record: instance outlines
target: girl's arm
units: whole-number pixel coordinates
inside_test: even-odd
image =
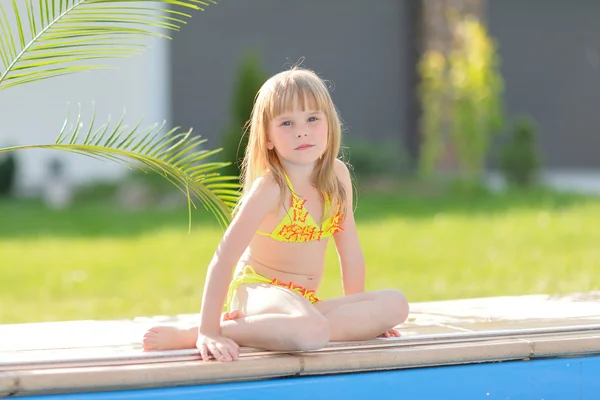
[[[347,200],[346,214],[342,227],[343,230],[334,235],[334,239],[340,263],[344,293],[346,295],[364,292],[365,288],[365,265],[364,256],[360,244],[353,212],[353,193],[351,180],[349,171],[346,165],[340,160],[336,160],[335,167],[337,176],[341,181],[346,192]]]
[[[225,233],[209,265],[203,295],[201,309],[201,318],[199,326],[199,333],[205,335],[220,335],[220,319],[232,273],[232,267],[236,265],[267,213],[276,205],[280,195],[280,188],[270,175],[257,179]]]

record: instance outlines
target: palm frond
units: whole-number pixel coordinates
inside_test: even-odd
[[[100,68],[109,68],[106,64],[96,62],[100,59],[128,57],[142,52],[146,48],[139,40],[150,35],[170,39],[166,32],[176,31],[192,16],[184,11],[199,10],[215,1],[211,0],[12,0],[12,8],[5,10],[0,3],[0,63],[3,67],[0,74],[0,90],[27,83],[62,75]],[[11,13],[15,22],[11,24]]]
[[[231,210],[239,199],[240,186],[235,176],[222,176],[216,171],[229,165],[225,162],[209,162],[205,160],[222,149],[208,150],[199,147],[207,141],[199,136],[193,136],[191,129],[182,133],[178,127],[165,132],[164,128],[165,124],[160,125],[156,124],[140,131],[141,121],[133,128],[123,124],[125,113],[112,129],[109,122],[95,128],[95,112],[87,129],[83,130],[82,115],[79,109],[76,121],[72,125],[68,116],[54,144],[16,146],[8,148],[0,148],[0,153],[10,151],[33,149],[50,149],[71,152],[102,160],[107,160],[156,172],[177,187],[188,199],[191,225],[191,209],[197,207],[196,201],[200,201],[206,209],[212,212],[223,227],[227,226],[231,219]]]

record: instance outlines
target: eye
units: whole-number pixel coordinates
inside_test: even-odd
[[[291,126],[291,121],[285,121],[283,122],[282,122],[280,126]]]
[[[312,117],[309,117],[309,121],[312,122],[317,121],[318,119],[318,118],[314,116],[310,116]]]

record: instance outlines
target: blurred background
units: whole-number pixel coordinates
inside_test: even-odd
[[[180,126],[206,138],[206,149],[223,148],[213,159],[235,162],[224,173],[237,173],[235,161],[243,155],[242,128],[248,117],[256,91],[270,75],[299,64],[326,78],[344,123],[343,158],[352,166],[357,196],[356,218],[368,264],[368,289],[399,288],[413,301],[535,293],[562,293],[598,290],[600,270],[600,197],[600,169],[598,124],[600,99],[600,3],[590,0],[377,0],[240,1],[222,0],[198,13],[170,40],[150,39],[148,52],[134,58],[108,61],[115,68],[50,79],[0,92],[0,147],[54,142],[67,115],[72,115],[81,103],[84,125],[90,121],[94,107],[98,122],[117,121],[126,109],[125,122],[133,126],[142,118],[146,126],[165,121],[167,127]],[[80,319],[129,318],[146,315],[198,312],[206,267],[223,233],[210,213],[202,208],[192,214],[192,232],[188,232],[187,200],[160,177],[132,171],[121,165],[57,151],[27,150],[0,154],[0,323]],[[334,245],[330,246],[321,296],[326,298],[342,294]],[[7,9],[11,0],[0,0]]]

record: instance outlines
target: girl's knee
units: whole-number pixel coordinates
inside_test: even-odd
[[[403,293],[397,290],[389,289],[391,290],[385,290],[378,292],[378,298],[382,304],[386,314],[386,319],[396,326],[405,322],[409,314],[409,304]]]
[[[330,330],[328,321],[322,314],[315,314],[314,315],[298,317],[298,327],[295,331],[292,341],[293,341],[292,346],[299,351],[304,351],[320,349],[326,346],[330,339]]]

